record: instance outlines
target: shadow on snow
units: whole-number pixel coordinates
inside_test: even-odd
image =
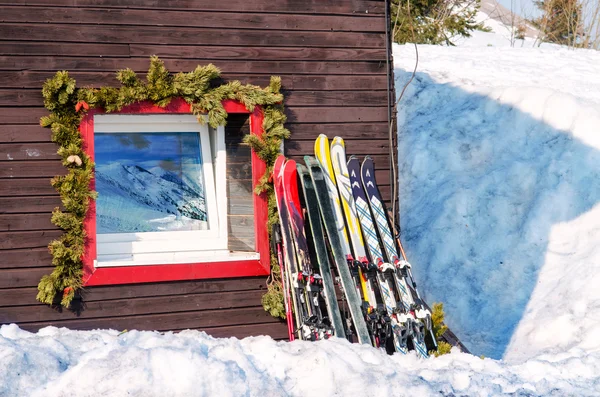
[[[452,85],[435,83],[427,74],[419,72],[399,106],[400,211],[403,237],[420,289],[429,302],[444,302],[448,323],[472,352],[494,358],[502,357],[523,314],[536,284],[546,254],[551,226],[572,220],[590,210],[600,199],[599,151],[584,144],[567,131],[559,130],[510,105],[500,103],[484,95],[466,92]],[[397,87],[409,79],[410,73],[396,68]]]

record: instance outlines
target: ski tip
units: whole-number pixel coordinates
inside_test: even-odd
[[[315,154],[319,152],[319,147],[322,146],[329,146],[329,138],[324,134],[320,134],[315,141]]]
[[[281,174],[286,175],[292,175],[292,178],[295,178],[297,174],[297,164],[295,160],[289,159],[284,165],[281,171]]]
[[[296,167],[296,161],[292,159],[290,159],[286,161],[284,165],[285,168],[290,167]]]
[[[313,156],[305,155],[304,157],[304,161],[307,167],[309,167],[316,162],[316,158]]]
[[[286,160],[286,159],[284,155],[279,155],[275,161],[273,165],[273,175],[277,176],[279,172],[283,166]]]
[[[314,148],[314,154],[319,160],[324,162],[329,156],[330,150],[330,146],[328,137],[324,134],[320,134],[315,141]]]
[[[351,176],[355,176],[360,173],[360,163],[358,157],[354,156],[350,156],[348,159],[347,163],[347,167]]]
[[[335,139],[331,141],[330,150],[330,154],[331,158],[332,158],[336,156],[342,156],[343,159],[347,159],[346,158],[345,146],[343,140],[335,140]]]
[[[307,168],[304,164],[298,163],[296,164],[297,172],[301,175],[303,175],[308,173],[308,169]]]
[[[363,168],[365,165],[369,166],[373,166],[374,168],[374,160],[368,155],[366,155],[362,163]]]
[[[345,144],[344,139],[338,136],[335,136],[332,141],[332,145],[337,144],[342,146],[345,147]]]

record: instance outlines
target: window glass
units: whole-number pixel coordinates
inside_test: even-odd
[[[206,191],[203,173],[200,135],[196,132],[138,132],[134,133],[104,133],[95,135],[96,189],[98,193],[97,206],[97,233],[126,233],[207,230],[209,216],[206,205]]]

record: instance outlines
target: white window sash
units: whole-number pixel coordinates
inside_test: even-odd
[[[110,233],[96,234],[98,255],[96,266],[129,266],[133,265],[183,263],[209,261],[208,258],[223,257],[227,252],[227,237],[226,156],[224,127],[220,126],[211,134],[207,125],[200,124],[193,115],[97,115],[94,120],[96,133],[123,133],[182,132],[199,132],[200,140],[205,200],[208,217],[208,230],[196,231],[186,231],[131,233]]]

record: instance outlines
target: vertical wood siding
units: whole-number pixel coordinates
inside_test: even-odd
[[[384,1],[368,0],[203,1],[181,0],[36,0],[32,1],[1,1],[0,20],[0,323],[16,322],[26,329],[35,330],[47,324],[82,329],[96,328],[177,330],[188,328],[203,329],[217,336],[269,334],[276,338],[286,338],[285,325],[266,314],[259,303],[265,284],[265,278],[176,282],[89,288],[84,295],[85,305],[79,313],[55,310],[35,302],[36,286],[40,278],[52,270],[47,244],[62,233],[49,220],[52,209],[61,204],[58,195],[50,185],[50,177],[64,172],[50,138],[50,131],[39,126],[39,118],[46,114],[40,92],[43,82],[58,70],[68,70],[80,85],[116,85],[114,71],[128,67],[143,74],[148,68],[148,56],[159,55],[172,72],[189,71],[199,64],[213,63],[223,70],[224,80],[235,79],[264,86],[272,75],[281,75],[292,139],[284,145],[286,154],[297,160],[312,152],[314,140],[319,133],[344,136],[349,154],[373,154],[377,167],[377,176],[387,200],[389,193],[387,125],[387,97]]]

